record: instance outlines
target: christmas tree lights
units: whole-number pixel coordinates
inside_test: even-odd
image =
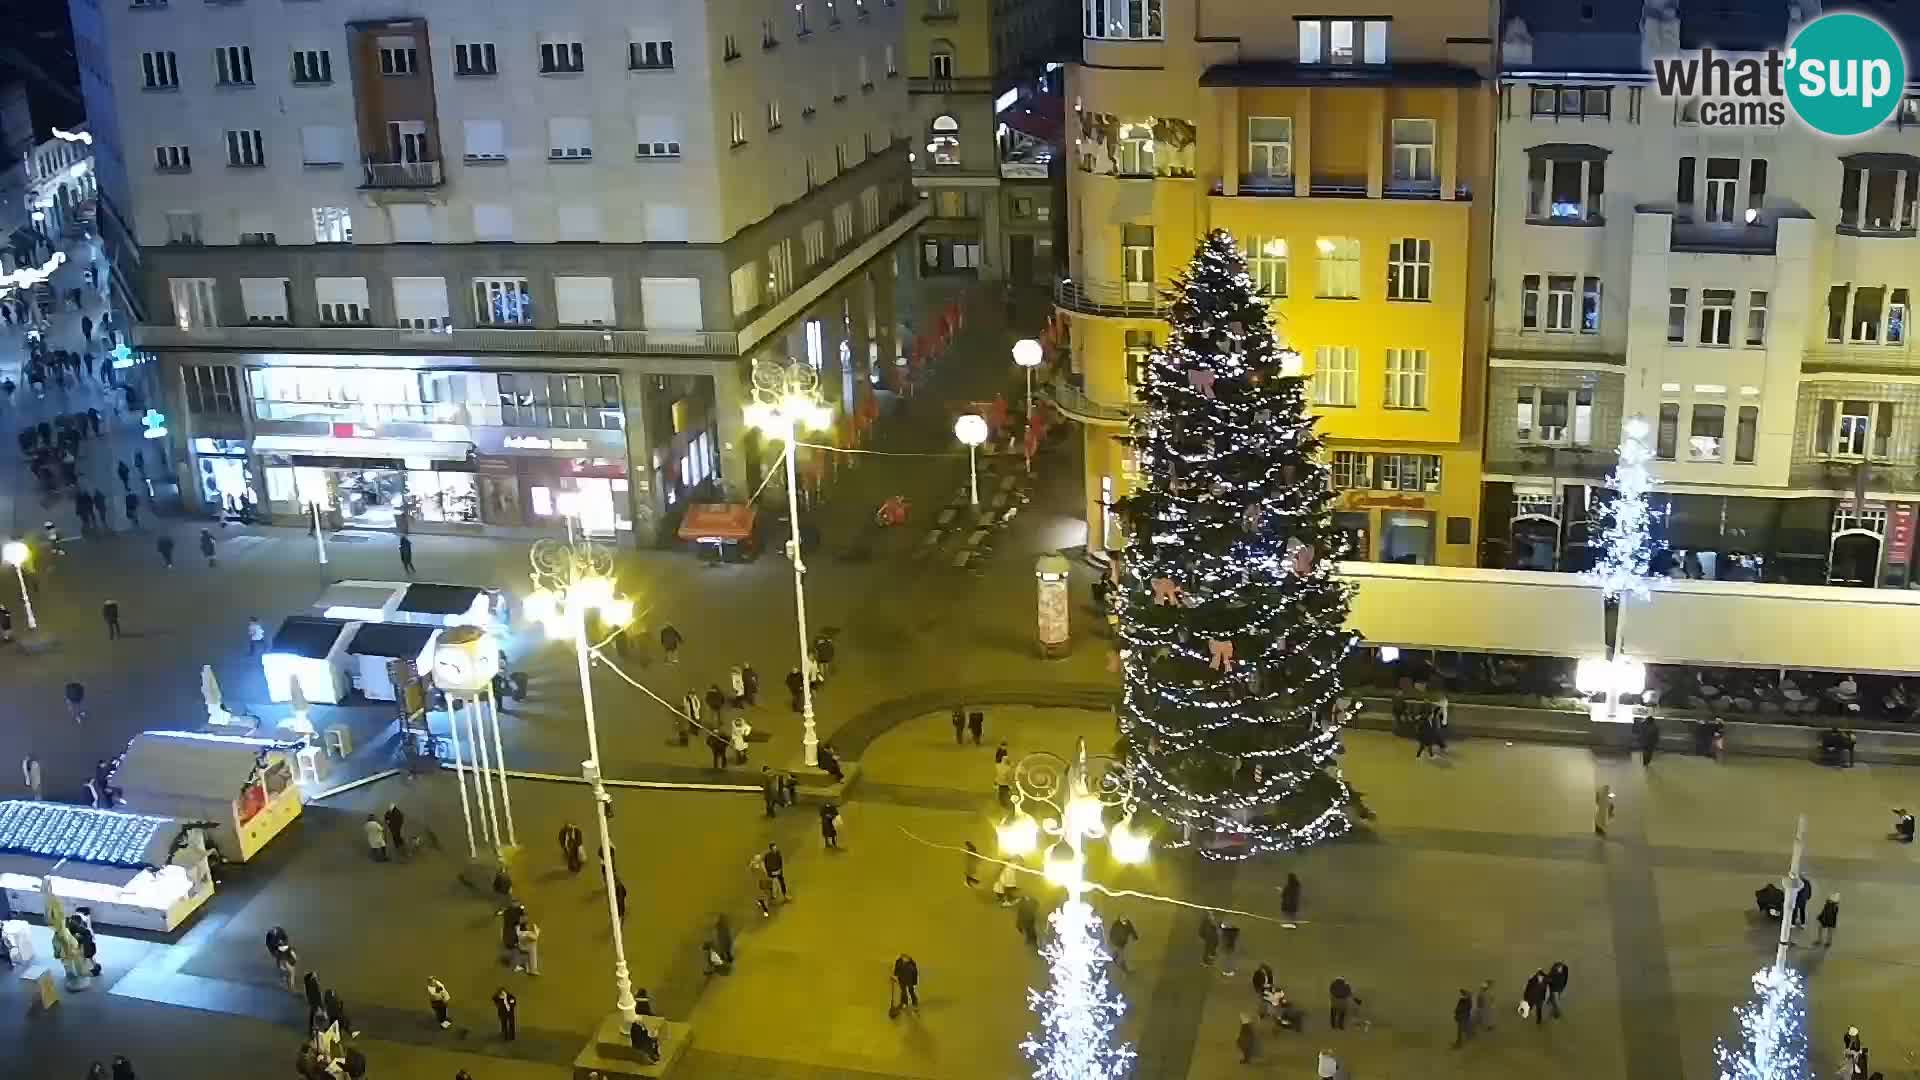
[[[1654,483],[1647,465],[1654,455],[1648,445],[1649,427],[1644,418],[1635,416],[1624,422],[1617,466],[1605,483],[1616,495],[1597,512],[1602,526],[1600,553],[1593,572],[1607,601],[1615,601],[1628,596],[1644,600],[1648,594],[1647,583],[1652,540],[1653,511],[1648,498]]]
[[[1354,643],[1344,625],[1351,592],[1332,572],[1344,542],[1331,524],[1331,491],[1296,354],[1277,345],[1267,311],[1232,237],[1217,230],[1206,237],[1175,287],[1169,338],[1151,357],[1139,388],[1144,407],[1130,432],[1141,483],[1116,506],[1130,533],[1117,600],[1125,674],[1120,723],[1143,804],[1176,828],[1162,843],[1200,842],[1210,858],[1298,848],[1348,831],[1352,793],[1337,773],[1339,666]]]
[[[1115,1040],[1115,1027],[1126,1006],[1106,980],[1110,957],[1101,942],[1100,923],[1089,904],[1074,895],[1049,917],[1054,937],[1041,951],[1049,963],[1050,981],[1045,989],[1029,989],[1029,1005],[1040,1017],[1042,1031],[1020,1045],[1034,1065],[1034,1080],[1117,1080],[1128,1072],[1135,1055],[1131,1045]]]
[[[1715,1054],[1720,1080],[1805,1080],[1812,1076],[1807,1064],[1808,1045],[1805,1027],[1804,988],[1800,974],[1782,965],[1772,965],[1753,975],[1754,998],[1734,1011],[1741,1029],[1741,1045],[1735,1049],[1723,1039],[1716,1042]]]

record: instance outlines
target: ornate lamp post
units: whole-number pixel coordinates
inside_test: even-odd
[[[1033,371],[1044,359],[1044,349],[1036,339],[1027,338],[1016,341],[1011,350],[1014,362],[1024,370],[1026,389],[1026,404],[1025,417],[1028,424],[1033,422],[1034,409],[1033,392]],[[1027,472],[1031,472],[1032,456],[1028,454],[1026,464]]]
[[[587,636],[588,615],[595,614],[607,625],[621,626],[633,619],[633,602],[616,594],[610,552],[586,542],[564,544],[551,540],[540,540],[531,551],[533,592],[525,602],[528,615],[542,622],[550,637],[571,639],[577,655],[590,757],[582,763],[583,775],[592,786],[602,855],[601,861],[615,956],[616,1007],[628,1024],[635,1019],[635,1004],[619,914],[607,809],[611,799],[603,783],[590,672],[592,645]]]
[[[979,506],[977,475],[977,447],[986,441],[989,433],[988,426],[984,418],[976,414],[969,413],[961,416],[956,420],[954,430],[956,438],[968,447],[969,455],[971,506]]]
[[[1010,856],[1033,852],[1042,834],[1052,838],[1043,859],[1045,879],[1067,889],[1068,899],[1050,918],[1056,937],[1045,949],[1051,976],[1049,988],[1029,994],[1032,1005],[1041,1016],[1043,1031],[1021,1046],[1035,1064],[1035,1076],[1049,1080],[1110,1080],[1124,1075],[1135,1054],[1130,1046],[1113,1041],[1113,1029],[1125,1003],[1109,988],[1104,971],[1109,958],[1102,943],[1100,923],[1083,896],[1086,889],[1084,842],[1105,837],[1112,858],[1129,865],[1146,861],[1150,839],[1131,824],[1135,804],[1131,775],[1116,758],[1094,756],[1107,766],[1096,777],[1091,770],[1085,740],[1080,739],[1073,760],[1045,751],[1029,753],[1015,761],[1013,811],[997,830],[1001,849]],[[1051,809],[1055,815],[1038,821],[1025,811],[1029,802]],[[1105,814],[1110,806],[1123,809],[1123,818],[1109,828]]]
[[[0,558],[15,569],[29,630],[38,628],[30,597],[24,577],[24,568],[30,557],[30,550],[27,544],[17,540],[6,543],[0,550]]]
[[[797,362],[783,367],[764,363],[754,365],[752,401],[746,408],[746,422],[769,437],[784,441],[790,528],[789,553],[793,569],[797,633],[802,677],[803,761],[809,768],[817,764],[818,739],[813,704],[804,590],[805,568],[801,551],[797,493],[797,433],[804,429],[825,427],[831,420],[831,410],[817,399],[818,375],[811,367]]]

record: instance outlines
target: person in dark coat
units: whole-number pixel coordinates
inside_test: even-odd
[[[984,712],[980,710],[973,710],[968,717],[968,729],[973,745],[978,746],[982,745],[984,722]]]
[[[727,702],[727,698],[717,685],[711,684],[703,696],[709,713],[717,723],[723,716],[723,710]]]
[[[1348,981],[1341,977],[1336,977],[1330,984],[1329,990],[1330,1000],[1330,1027],[1344,1030],[1350,1004],[1359,1002]]]
[[[517,998],[503,986],[498,988],[492,998],[496,1011],[502,1039],[506,1041],[514,1041],[516,1036]]]
[[[397,803],[391,803],[383,815],[383,823],[388,835],[389,845],[397,854],[404,855],[406,850],[404,831],[405,815]]]
[[[411,539],[403,534],[398,540],[398,556],[404,571],[407,575],[412,576],[415,572],[413,557],[413,545]]]
[[[338,1024],[343,1037],[348,1036],[357,1037],[360,1033],[353,1029],[343,1001],[334,989],[328,989],[322,997],[327,1019]]]
[[[1804,873],[1799,876],[1799,886],[1795,893],[1791,921],[1794,927],[1803,927],[1806,923],[1807,915],[1806,910],[1813,894],[1813,885],[1810,879]]]
[[[114,640],[122,636],[119,605],[116,600],[109,599],[102,603],[102,616],[107,628],[109,639]]]
[[[710,730],[705,741],[710,753],[712,761],[712,769],[725,769],[728,746],[727,741],[716,732]]]
[[[683,642],[683,637],[675,627],[670,624],[662,627],[658,636],[668,663],[679,663],[678,650]]]
[[[1220,941],[1219,927],[1211,911],[1203,912],[1203,919],[1198,931],[1199,936],[1203,943],[1202,964],[1211,966],[1217,953]]]
[[[161,535],[156,542],[156,547],[165,567],[171,569],[174,565],[175,540],[169,535]]]
[[[1139,936],[1137,930],[1128,918],[1120,918],[1110,927],[1108,936],[1110,949],[1116,967],[1124,973],[1131,973],[1124,959],[1127,948]]]
[[[1240,1053],[1240,1064],[1252,1064],[1258,1045],[1253,1018],[1248,1014],[1242,1013],[1235,1043]]]
[[[584,844],[584,836],[581,829],[569,821],[563,825],[558,836],[564,859],[570,873],[578,873],[583,867],[582,851]]]
[[[1281,889],[1281,910],[1284,917],[1291,919],[1297,916],[1300,902],[1302,885],[1295,873],[1289,872]]]
[[[202,528],[199,540],[199,548],[209,568],[217,567],[216,548],[215,538],[210,530]]]
[[[1640,730],[1639,735],[1643,766],[1649,764],[1658,746],[1659,738],[1659,730],[1657,720],[1650,715],[1643,718],[1640,722]]]
[[[123,490],[128,492],[132,491],[130,480],[131,471],[128,465],[123,461],[118,463],[117,468],[117,474],[123,485]]]
[[[1538,969],[1528,979],[1523,989],[1522,999],[1528,1006],[1532,1017],[1538,1025],[1544,1022],[1544,1006],[1548,993],[1548,979],[1545,971]]]
[[[901,953],[893,964],[892,973],[893,979],[899,990],[898,1006],[903,1009],[910,1007],[917,1012],[919,1008],[917,989],[919,975],[917,963],[909,954]]]
[[[321,986],[315,973],[311,970],[306,972],[302,979],[303,986],[310,1013],[310,1020],[324,1014],[324,1000]]]
[[[1471,993],[1467,989],[1463,988],[1458,991],[1458,995],[1453,1011],[1453,1017],[1456,1028],[1456,1036],[1451,1048],[1460,1049],[1472,1033],[1473,1009],[1473,1001]]]
[[[724,913],[716,915],[712,942],[715,950],[726,964],[732,965],[734,959],[734,934],[729,921]]]
[[[784,874],[784,858],[776,843],[769,843],[767,850],[762,857],[763,868],[773,884],[777,886],[782,900],[791,900],[791,895]]]
[[[742,680],[745,702],[748,707],[752,707],[756,704],[759,687],[759,678],[757,672],[750,664],[742,665]]]
[[[829,849],[837,849],[837,823],[839,815],[839,810],[835,802],[829,801],[821,805],[819,813],[820,828],[825,847]]]
[[[956,745],[964,745],[966,722],[964,706],[955,705],[951,712],[951,719]]]
[[[1814,943],[1831,947],[1838,918],[1840,894],[1834,893],[1829,896],[1816,917],[1818,929]]]
[[[1562,1014],[1560,1000],[1567,988],[1570,978],[1570,969],[1564,961],[1556,961],[1549,968],[1547,974],[1548,997],[1547,1001],[1555,1018],[1559,1018]]]
[[[129,521],[129,527],[135,529],[139,528],[139,495],[129,492],[124,495],[124,506],[126,515]]]
[[[629,1031],[630,1042],[634,1050],[639,1053],[649,1064],[658,1064],[661,1052],[659,1040],[643,1022],[636,1018],[630,1026]]]
[[[843,783],[845,779],[843,770],[831,748],[827,743],[820,743],[817,748],[816,758],[818,767],[830,776],[834,783]]]
[[[791,669],[785,680],[785,685],[790,694],[791,712],[800,713],[804,710],[803,694],[804,690],[804,680],[798,668]]]
[[[113,1058],[111,1074],[113,1080],[136,1080],[136,1075],[129,1059],[124,1056],[117,1056]]]
[[[1039,949],[1038,922],[1038,904],[1031,895],[1020,897],[1015,906],[1015,914],[1016,928],[1030,948]]]

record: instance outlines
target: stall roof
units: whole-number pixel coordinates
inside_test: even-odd
[[[286,618],[274,636],[270,651],[308,658],[323,659],[329,655],[347,623],[342,620],[312,616],[294,615]]]
[[[341,581],[328,586],[312,607],[323,612],[331,609],[342,608],[373,612],[382,611],[400,587],[390,583],[356,581]]]
[[[680,539],[702,541],[739,541],[752,536],[756,513],[752,505],[742,504],[704,503],[690,505],[685,512],[677,534]]]
[[[1623,615],[1622,642],[1627,655],[1649,663],[1694,664],[1908,675],[1920,670],[1920,661],[1911,644],[1920,636],[1920,595],[1909,591],[1682,580],[1656,580],[1646,603],[1627,602]]]
[[[45,801],[10,800],[0,803],[0,854],[70,860],[101,865],[134,868],[165,865],[179,826],[176,819],[110,810],[101,810]]]
[[[1591,581],[1575,574],[1370,563],[1341,563],[1340,577],[1358,586],[1347,623],[1373,646],[1394,645],[1408,648],[1543,655],[1575,658],[1605,655],[1604,616],[1599,590]]]
[[[233,799],[253,775],[262,752],[285,746],[272,740],[177,731],[149,731],[134,737],[115,774],[116,783],[132,795],[146,794],[203,799]]]
[[[471,610],[485,590],[474,587],[429,583],[419,583],[408,586],[397,611],[435,615],[461,615]]]
[[[411,661],[420,657],[439,628],[426,625],[402,623],[366,623],[360,625],[348,647],[350,654],[401,658]]]

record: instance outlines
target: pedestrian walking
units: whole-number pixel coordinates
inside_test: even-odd
[[[274,953],[274,962],[283,986],[289,993],[298,992],[297,972],[298,964],[298,956],[294,949],[284,941]]]
[[[174,554],[176,543],[170,535],[162,535],[156,539],[156,547],[165,568],[171,569],[174,565]]]
[[[95,514],[101,528],[111,531],[111,524],[108,510],[107,497],[103,491],[96,489],[91,493]],[[68,482],[70,486],[74,484],[75,480],[69,479]],[[69,464],[66,468],[70,473],[73,467]]]
[[[992,892],[1001,908],[1011,906],[1016,902],[1018,892],[1018,881],[1016,869],[1012,863],[1005,863],[992,886]]]
[[[1241,1013],[1235,1044],[1240,1053],[1240,1064],[1251,1064],[1257,1051],[1258,1044],[1253,1017],[1246,1013]]]
[[[492,997],[496,1012],[502,1039],[506,1041],[514,1041],[516,1036],[517,998],[503,986],[497,988]]]
[[[370,855],[375,862],[389,862],[387,834],[384,825],[372,814],[367,814],[362,827]]]
[[[1330,1000],[1330,1027],[1344,1030],[1351,1005],[1360,1004],[1360,999],[1355,995],[1349,982],[1342,977],[1336,977],[1330,984],[1329,990]]]
[[[978,746],[982,744],[984,724],[984,712],[980,710],[973,710],[968,717],[968,730],[973,745]]]
[[[70,713],[77,725],[84,725],[86,714],[84,707],[85,691],[84,685],[75,680],[66,684],[64,691],[64,696],[69,708]]]
[[[669,624],[662,627],[659,633],[659,639],[668,662],[677,664],[679,660],[678,651],[683,641],[683,637],[673,625]]]
[[[127,492],[132,492],[130,480],[131,470],[125,461],[120,461],[117,466],[116,472],[123,486],[123,490]]]
[[[755,880],[757,905],[764,919],[770,917],[774,898],[772,880],[765,870],[763,856],[756,854],[749,859],[749,868]]]
[[[743,694],[748,707],[756,706],[759,687],[759,678],[756,670],[749,664],[743,664],[741,668]]]
[[[202,528],[199,539],[199,548],[209,568],[213,568],[217,566],[216,551],[216,541],[210,530]]]
[[[522,969],[531,976],[540,975],[539,942],[541,932],[537,924],[523,918],[516,931],[518,951]]]
[[[1476,1032],[1493,1030],[1493,1018],[1492,979],[1485,979],[1476,994],[1474,1002],[1474,1023]]]
[[[741,666],[735,665],[729,671],[729,689],[731,694],[730,703],[737,709],[743,709],[747,706],[745,680],[744,672]]]
[[[443,1031],[452,1027],[449,1015],[450,994],[443,982],[436,977],[429,977],[426,983],[426,995],[436,1023]]]
[[[399,559],[405,573],[410,577],[415,573],[413,558],[413,545],[409,536],[401,535],[398,542],[398,551]]]
[[[1547,984],[1548,990],[1547,1003],[1556,1019],[1562,1016],[1561,1000],[1567,988],[1570,978],[1570,969],[1564,961],[1555,961],[1549,968],[1547,974]]]
[[[132,456],[135,468],[145,480],[148,475],[143,453],[141,450],[135,450]]]
[[[964,745],[967,718],[963,707],[956,705],[951,711],[951,719],[956,745]]]
[[[1219,930],[1221,946],[1221,972],[1223,976],[1232,976],[1236,974],[1237,941],[1241,930],[1229,917],[1223,916],[1219,922]]]
[[[1520,1013],[1523,1018],[1532,1017],[1538,1025],[1544,1022],[1544,1006],[1548,993],[1548,982],[1546,972],[1537,968],[1524,985]]]
[[[622,879],[616,874],[614,879],[617,916],[624,923],[628,891]]]
[[[1460,1049],[1472,1034],[1473,1006],[1473,998],[1468,989],[1461,988],[1454,1006],[1453,1015],[1456,1031],[1456,1036],[1451,1048]]]
[[[94,529],[95,521],[91,497],[84,493],[76,493],[74,497],[74,505],[75,511],[81,522],[81,529],[83,533],[89,533]]]
[[[982,857],[972,841],[963,841],[963,880],[968,888],[976,888],[979,882],[978,870]]]
[[[1220,943],[1220,929],[1211,911],[1206,911],[1203,915],[1198,933],[1203,944],[1202,965],[1212,965]]]
[[[257,650],[263,650],[265,646],[266,632],[263,625],[257,616],[250,616],[247,621],[246,634],[248,641],[248,655],[253,656]]]
[[[1813,883],[1803,872],[1799,877],[1799,885],[1795,893],[1792,915],[1792,924],[1794,928],[1804,927],[1807,918],[1806,910],[1813,894]]]
[[[895,960],[892,967],[892,981],[897,989],[898,1001],[895,1010],[904,1010],[911,1007],[917,1015],[920,1004],[917,991],[919,975],[917,963],[909,954],[902,953]]]
[[[815,686],[823,684],[829,676],[835,653],[835,647],[831,638],[823,634],[815,640],[812,650],[813,662],[812,666],[813,682]]]
[[[1437,740],[1435,716],[1430,708],[1423,706],[1417,724],[1417,736],[1418,746],[1416,752],[1416,758],[1433,753]]]
[[[750,724],[743,715],[736,715],[732,720],[730,726],[729,743],[735,755],[735,765],[746,765],[748,758],[748,741],[752,730]]]
[[[719,953],[724,963],[731,965],[734,961],[734,932],[725,913],[716,914],[712,940],[715,950]]]
[[[840,815],[839,809],[835,803],[828,801],[822,805],[819,812],[820,828],[825,847],[830,850],[837,850],[838,823]]]
[[[704,696],[704,700],[708,713],[718,720],[724,717],[724,709],[728,700],[717,684],[710,684]]]
[[[761,771],[761,786],[765,813],[765,817],[770,818],[776,817],[776,808],[780,800],[780,788],[778,779],[772,772],[769,766],[763,765]]]
[[[726,758],[728,747],[728,740],[724,738],[717,732],[709,731],[705,741],[712,759],[712,769],[723,770],[726,766]]]
[[[107,629],[109,640],[117,640],[122,636],[119,604],[115,600],[109,599],[103,602],[101,610],[103,619]]]
[[[1039,949],[1038,917],[1038,903],[1031,895],[1019,897],[1015,904],[1015,916],[1016,928],[1029,948]]]
[[[323,1002],[328,1020],[338,1025],[341,1034],[358,1038],[361,1032],[353,1028],[343,1001],[335,990],[329,989],[324,993]]]
[[[804,694],[805,682],[798,667],[791,669],[784,681],[790,695],[791,712],[802,713],[804,709]]]
[[[1595,791],[1595,804],[1593,825],[1595,834],[1604,838],[1607,834],[1607,826],[1614,816],[1616,810],[1614,798],[1610,785],[1603,784]]]
[[[323,1015],[323,993],[317,975],[311,971],[307,971],[302,980],[305,995],[309,1006],[310,1016]]]
[[[129,492],[124,495],[124,508],[131,529],[139,529],[139,495]]]
[[[93,332],[93,321],[90,315],[83,315],[81,321],[81,326],[83,333],[83,337],[90,346],[92,342]]]
[[[137,1080],[134,1069],[129,1059],[124,1056],[115,1056],[112,1061],[111,1080]]]
[[[575,823],[567,822],[559,829],[558,840],[569,873],[578,874],[583,866],[582,850],[584,845],[584,833]]]
[[[405,856],[407,848],[404,831],[405,815],[397,803],[390,803],[382,818],[387,835],[389,845],[397,855]]]
[[[765,871],[770,879],[777,886],[782,902],[792,899],[784,873],[784,858],[776,843],[769,843],[766,851],[762,858]]]
[[[1003,809],[1012,809],[1012,786],[1014,779],[1014,765],[1008,757],[998,757],[994,766],[994,781],[997,801]],[[1006,747],[1002,743],[1002,751]]]
[[[1280,907],[1283,917],[1290,920],[1297,916],[1301,898],[1302,884],[1296,874],[1289,872],[1281,889]]]
[[[36,756],[30,753],[22,759],[22,769],[23,781],[31,796],[34,801],[43,801],[42,770],[41,765]]]
[[[1830,895],[1816,917],[1818,928],[1815,941],[1818,945],[1831,946],[1838,918],[1840,894],[1836,892]]]
[[[1659,730],[1656,719],[1649,715],[1639,720],[1639,736],[1643,767],[1649,765],[1658,746]]]
[[[1116,966],[1122,973],[1131,973],[1125,961],[1127,947],[1139,936],[1134,924],[1127,917],[1115,921],[1109,930],[1108,937],[1110,949]]]

